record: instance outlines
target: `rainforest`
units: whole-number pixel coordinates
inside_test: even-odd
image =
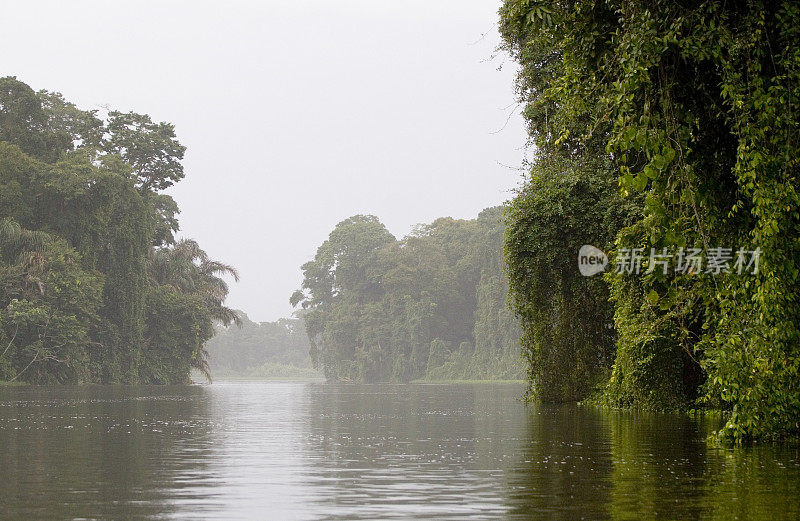
[[[790,109],[798,104],[797,9],[793,4],[722,6],[710,1],[688,9],[669,2],[656,12],[635,2],[620,8],[578,2],[573,6],[510,0],[499,9],[503,48],[521,64],[517,87],[536,154],[519,190],[505,205],[486,209],[472,221],[442,217],[397,240],[375,215],[355,215],[339,223],[302,269],[303,283],[290,299],[300,318],[293,331],[307,330],[294,362],[315,368],[329,380],[369,382],[426,380],[528,380],[528,399],[554,403],[588,401],[614,407],[666,410],[711,409],[725,411],[728,421],[718,435],[736,442],[797,436],[800,415],[799,326],[798,120]],[[177,239],[179,207],[164,190],[183,179],[183,152],[172,125],[132,112],[81,110],[55,91],[36,91],[12,76],[0,81],[0,378],[13,383],[176,383],[188,381],[191,369],[208,372],[207,346],[217,330],[235,328],[247,316],[224,306],[228,287],[223,275],[238,277],[234,267],[211,259],[193,239]],[[612,273],[586,278],[575,269],[576,252],[587,243],[611,254],[633,248],[666,252],[695,246],[706,258],[713,245],[746,246],[763,252],[759,272],[746,277],[727,266],[718,272],[653,270],[645,254],[641,274]]]
[[[93,111],[80,110],[57,92],[35,91],[12,76],[0,79],[0,346],[0,380],[45,384],[50,383],[188,383],[190,369],[207,370],[205,343],[213,336],[215,323],[229,324],[239,319],[224,303],[228,288],[220,273],[237,274],[234,268],[209,258],[195,240],[175,240],[179,208],[172,198],[160,192],[183,178],[183,148],[170,124],[153,122],[148,115],[110,111],[104,120]]]
[[[65,4],[30,1],[4,6],[0,79],[0,520],[344,520],[800,519],[800,18],[800,1],[491,0],[150,2]]]

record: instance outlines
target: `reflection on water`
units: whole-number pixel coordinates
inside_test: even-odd
[[[679,416],[625,413],[578,407],[524,407],[518,400],[523,387],[500,385],[328,385],[320,383],[261,383],[174,387],[0,388],[0,520],[102,519],[188,519],[192,520],[283,519],[794,519],[800,518],[800,466],[797,446],[726,450],[709,447],[704,441],[709,427],[696,420]]]

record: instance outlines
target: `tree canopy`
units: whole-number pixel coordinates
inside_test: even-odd
[[[188,381],[190,368],[206,369],[205,343],[214,335],[214,321],[229,323],[237,318],[224,304],[228,289],[220,274],[237,275],[231,267],[210,259],[195,241],[175,241],[178,207],[172,198],[158,191],[183,178],[183,147],[176,139],[172,125],[152,122],[148,115],[112,112],[102,121],[94,111],[82,111],[55,92],[35,91],[14,77],[0,78],[0,379],[33,382],[171,383]]]
[[[501,247],[503,226],[500,208],[484,210],[476,220],[439,219],[428,225],[421,225],[400,241],[394,238],[375,216],[357,215],[340,222],[317,251],[315,258],[302,266],[304,276],[303,287],[292,296],[291,303],[306,310],[304,318],[311,344],[312,359],[329,379],[357,381],[408,381],[414,379],[516,378],[523,374],[519,351],[519,327],[506,305],[507,284],[502,269]]]

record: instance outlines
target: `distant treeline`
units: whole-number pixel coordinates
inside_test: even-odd
[[[240,326],[219,324],[216,336],[207,343],[209,370],[215,378],[236,377],[272,378],[281,377],[319,377],[319,373],[313,370],[309,353],[310,345],[302,318],[282,318],[274,322],[254,323],[244,312],[236,311],[240,318]]]
[[[229,290],[218,274],[236,274],[231,267],[211,260],[193,240],[175,241],[178,208],[172,197],[159,192],[183,178],[183,146],[177,141],[172,124],[153,122],[148,115],[112,111],[102,120],[95,111],[81,110],[55,92],[35,91],[13,77],[0,78],[0,380],[38,383],[125,382],[168,383],[187,382],[190,368],[206,369],[204,343],[214,335],[213,323],[235,321],[236,315],[222,304]]]
[[[523,349],[530,364],[531,392],[544,401],[580,400],[596,394],[602,403],[624,407],[683,410],[701,407],[728,411],[721,437],[739,441],[800,435],[800,87],[800,5],[796,2],[552,1],[504,0],[498,24],[507,49],[521,65],[517,86],[537,155],[523,188],[509,205],[506,249],[513,304],[524,325]],[[626,265],[622,273],[582,277],[576,267],[577,250],[588,243],[610,252],[612,267]],[[743,255],[749,266],[755,251],[760,252],[759,269],[741,270]],[[680,269],[689,255],[700,260],[688,269]]]
[[[313,359],[328,379],[358,381],[409,381],[415,379],[517,379],[525,375],[519,344],[521,330],[507,303],[508,286],[503,270],[502,245],[504,229],[500,207],[483,210],[476,220],[439,219],[428,225],[421,225],[402,240],[397,240],[375,216],[356,215],[339,223],[318,250],[314,259],[302,266],[304,277],[303,286],[291,298],[292,305],[302,306]]]

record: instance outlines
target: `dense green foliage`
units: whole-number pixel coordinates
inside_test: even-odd
[[[798,178],[800,75],[800,6],[795,2],[552,1],[506,0],[500,12],[500,28],[508,49],[520,62],[519,93],[526,104],[525,115],[539,156],[529,184],[513,203],[512,212],[520,217],[510,228],[507,243],[513,293],[527,332],[524,348],[536,366],[551,363],[540,359],[541,343],[549,338],[535,327],[550,296],[528,286],[559,287],[568,276],[548,269],[539,274],[528,270],[546,259],[538,252],[528,253],[520,241],[527,234],[576,232],[546,217],[559,214],[552,209],[587,203],[585,193],[567,194],[560,179],[565,169],[592,185],[608,186],[608,179],[619,183],[624,199],[610,197],[584,219],[611,212],[622,217],[603,230],[581,225],[580,233],[590,232],[588,244],[608,244],[609,232],[616,235],[613,251],[628,248],[673,252],[681,248],[700,248],[706,262],[713,247],[763,251],[758,273],[650,270],[645,258],[642,275],[606,275],[609,289],[595,288],[598,299],[607,290],[612,298],[617,339],[613,370],[605,390],[605,401],[615,405],[656,408],[691,407],[698,403],[729,410],[729,420],[721,434],[737,441],[797,435],[800,430],[800,193]],[[553,349],[569,349],[582,344],[586,330],[578,328]],[[560,372],[568,376],[581,372],[571,362],[583,363],[584,354],[564,357]],[[601,160],[612,168],[565,168],[563,164]],[[532,196],[544,176],[549,194]],[[587,309],[581,305],[569,321],[580,321]],[[597,281],[577,281],[588,292]]]
[[[583,399],[604,383],[614,359],[613,307],[608,301],[608,286],[598,277],[583,277],[576,268],[576,254],[583,244],[592,244],[608,248],[626,216],[634,214],[634,208],[627,208],[619,197],[607,162],[582,162],[558,157],[535,165],[526,184],[508,207],[508,229],[505,244],[514,308],[523,325],[523,344],[529,372],[529,392],[537,398],[549,402],[575,401]]]
[[[177,142],[172,125],[152,122],[148,116],[111,112],[105,122],[93,111],[82,111],[56,93],[36,92],[13,77],[0,78],[0,379],[38,383],[61,382],[139,382],[162,383],[187,381],[190,368],[206,369],[204,345],[213,334],[213,320],[229,323],[236,316],[223,305],[228,290],[219,273],[236,273],[228,266],[210,260],[194,241],[175,242],[177,205],[168,195],[156,193],[184,176],[179,162],[185,149]]]
[[[318,250],[314,259],[303,265],[303,288],[292,296],[291,303],[308,310],[304,317],[312,348],[312,358],[328,379],[360,381],[407,381],[420,378],[439,379],[465,379],[518,378],[521,374],[519,355],[519,327],[506,305],[507,284],[502,269],[501,243],[504,228],[499,207],[483,211],[476,220],[439,219],[429,225],[420,226],[402,240],[397,241],[374,216],[357,215],[339,223]]]
[[[240,327],[219,325],[217,333],[207,346],[209,369],[215,378],[224,377],[319,377],[319,373],[313,370],[309,353],[311,348],[302,318],[282,318],[274,322],[266,322],[256,323],[250,320],[244,312],[237,311],[241,322]]]

